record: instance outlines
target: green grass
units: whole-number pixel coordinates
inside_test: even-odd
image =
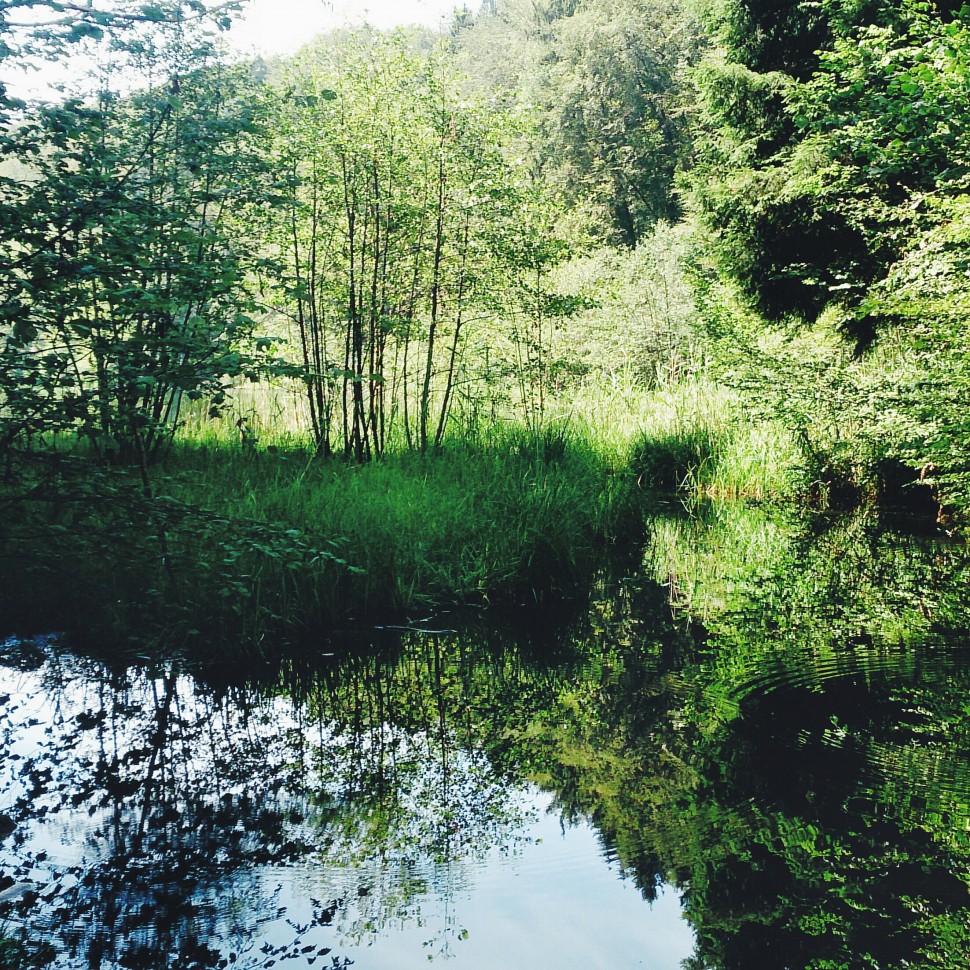
[[[396,454],[366,465],[309,460],[302,451],[252,452],[222,448],[180,448],[167,468],[173,493],[180,502],[210,509],[230,521],[274,523],[283,540],[276,551],[253,547],[245,558],[244,584],[235,583],[232,595],[248,596],[256,609],[281,617],[302,614],[308,626],[330,619],[404,613],[438,604],[511,597],[538,597],[568,589],[590,571],[603,546],[641,535],[633,483],[582,438],[563,429],[536,436],[524,431],[507,429],[474,446],[455,441],[434,455]],[[298,569],[284,539],[289,531],[323,555],[315,562],[301,551]],[[188,559],[194,554],[191,544],[182,553]]]
[[[7,616],[29,606],[18,625],[43,616],[46,630],[52,623],[115,641],[133,631],[139,643],[256,643],[279,634],[309,635],[338,623],[373,622],[460,601],[538,600],[568,594],[589,580],[609,545],[643,540],[642,521],[633,480],[579,436],[562,427],[536,435],[510,427],[474,445],[454,441],[435,455],[396,454],[363,467],[337,460],[319,461],[298,449],[255,450],[233,444],[179,445],[154,472],[154,500],[147,501],[132,473],[100,469],[85,478],[69,502],[62,481],[54,490],[56,500],[31,502],[30,517],[8,527],[0,573]]]
[[[588,582],[610,548],[639,544],[645,539],[644,499],[670,488],[755,498],[789,493],[795,477],[795,458],[788,442],[768,427],[743,425],[731,400],[715,387],[696,383],[661,392],[605,380],[553,401],[538,428],[512,422],[467,427],[435,453],[395,452],[367,465],[314,458],[288,427],[271,437],[267,424],[256,443],[239,435],[235,422],[198,422],[154,469],[150,500],[133,471],[97,467],[76,454],[31,456],[23,478],[34,483],[22,515],[1,525],[0,586],[4,611],[23,628],[80,628],[108,642],[130,637],[139,647],[187,643],[234,644],[272,643],[280,634],[311,637],[335,625],[421,615],[435,607],[464,602],[534,601],[570,595]]]
[[[794,438],[775,422],[747,418],[736,395],[707,381],[692,381],[655,393],[640,427],[631,440],[628,461],[642,488],[679,489],[704,497],[763,501],[793,498],[806,488],[804,458]]]

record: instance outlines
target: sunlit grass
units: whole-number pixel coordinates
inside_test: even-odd
[[[609,549],[634,547],[646,540],[645,510],[657,494],[767,499],[795,494],[799,459],[790,441],[768,424],[746,424],[732,396],[713,385],[694,382],[665,389],[648,389],[626,379],[602,378],[548,400],[545,412],[527,423],[522,416],[457,425],[440,449],[423,454],[397,447],[370,464],[316,457],[290,397],[258,384],[218,418],[195,412],[160,463],[151,469],[151,499],[133,470],[101,468],[89,462],[89,477],[74,501],[34,507],[30,524],[8,526],[11,554],[29,565],[9,575],[6,593],[22,603],[37,599],[38,614],[119,634],[137,624],[161,642],[257,643],[280,634],[311,635],[336,623],[368,623],[390,616],[411,617],[455,603],[534,602],[567,597],[588,582]],[[86,616],[94,603],[103,611],[96,624]]]
[[[805,487],[803,458],[793,438],[776,423],[746,418],[738,400],[732,392],[706,381],[693,381],[655,392],[646,404],[646,410],[629,444],[629,462],[642,488],[679,489],[697,495],[732,499],[773,500],[789,498]]]
[[[331,542],[352,570],[329,563],[330,581],[307,592],[313,604],[303,603],[303,612],[360,616],[380,612],[411,610],[438,603],[512,596],[539,596],[568,588],[592,566],[599,548],[635,536],[638,520],[633,485],[581,437],[560,429],[538,436],[507,427],[473,447],[456,441],[434,454],[397,453],[366,465],[312,459],[303,451],[247,452],[242,448],[184,447],[176,451],[168,467],[169,483],[180,502],[208,508],[229,519],[275,523],[314,538],[314,544]]]

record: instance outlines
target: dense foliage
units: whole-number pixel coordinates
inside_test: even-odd
[[[675,190],[675,177],[690,161],[687,72],[704,43],[689,3],[679,0],[638,0],[570,2],[507,0],[493,5],[484,4],[478,19],[463,24],[454,41],[471,75],[491,93],[498,93],[513,103],[526,103],[537,109],[538,130],[533,144],[534,162],[542,178],[572,210],[574,225],[600,237],[633,247],[661,219],[676,219],[680,209]]]
[[[224,385],[247,368],[247,359],[239,353],[240,337],[252,330],[244,279],[257,253],[241,228],[248,212],[266,198],[268,169],[259,149],[261,108],[246,70],[221,65],[210,38],[179,11],[142,7],[82,17],[65,37],[59,17],[48,31],[32,31],[52,55],[70,40],[98,37],[113,27],[132,36],[116,38],[96,90],[12,114],[1,146],[8,171],[0,177],[0,247],[5,259],[0,294],[2,380],[0,384],[0,451],[39,435],[68,430],[90,441],[101,457],[144,458],[174,433],[184,397],[221,399]],[[123,96],[117,89],[131,75],[144,79],[145,87]],[[204,8],[189,4],[196,18]]]
[[[564,818],[588,816],[648,899],[664,881],[681,887],[698,942],[692,966],[751,966],[772,949],[777,966],[967,965],[967,818],[965,666],[955,655],[966,639],[966,562],[957,545],[886,544],[869,517],[796,527],[792,519],[764,521],[742,503],[702,524],[646,514],[643,497],[675,493],[836,507],[868,502],[914,531],[965,530],[970,503],[970,148],[970,4],[949,0],[493,0],[457,13],[446,30],[337,31],[274,63],[234,61],[220,41],[241,3],[11,0],[0,8],[0,647],[28,669],[8,631],[64,628],[123,654],[166,658],[188,645],[268,664],[274,680],[257,694],[274,698],[287,674],[270,654],[322,639],[333,626],[417,617],[445,604],[577,605],[566,657],[555,674],[530,655],[504,667],[476,640],[438,631],[385,657],[346,656],[296,688],[339,744],[279,749],[287,766],[336,755],[317,801],[292,782],[325,851],[480,849],[511,816],[492,775],[526,777],[552,794]],[[208,779],[173,772],[148,830],[155,760],[211,732],[201,694],[196,727],[173,716],[186,682],[171,669],[142,683],[145,746],[51,812],[113,810],[120,867],[89,872],[92,906],[118,893],[118,872],[149,843],[159,860],[177,860],[185,815],[201,868],[215,880],[257,861],[234,833],[272,827],[283,863],[307,848],[282,836],[294,817],[255,769],[220,753]],[[97,66],[45,102],[14,98],[12,75],[37,60],[77,57]],[[42,755],[28,815],[81,734],[133,714],[84,711]],[[444,776],[416,815],[398,798],[436,729]],[[638,577],[587,600],[596,573],[615,566]],[[222,782],[255,785],[253,804],[212,801]],[[8,939],[0,924],[0,963],[45,958]],[[219,963],[177,935],[140,959],[175,951]],[[131,919],[171,881],[134,885]]]
[[[731,2],[715,5],[722,46],[697,75],[705,122],[702,159],[694,178],[694,204],[713,237],[711,251],[721,279],[732,281],[740,295],[726,301],[757,312],[755,327],[766,333],[778,322],[798,320],[818,333],[835,327],[865,366],[840,364],[837,373],[843,403],[845,436],[857,461],[872,467],[890,457],[936,474],[950,496],[962,502],[966,475],[964,406],[967,391],[961,303],[964,284],[954,241],[959,238],[968,169],[965,148],[970,12],[964,5],[917,2],[830,3],[808,5]],[[798,394],[797,382],[776,367],[775,374]],[[815,445],[832,449],[832,437]]]
[[[489,569],[495,546],[401,539],[409,553],[361,586],[348,566],[388,542],[375,514],[365,539],[313,462],[366,462],[408,452],[446,456],[476,470],[465,497],[504,491],[508,468],[488,458],[495,442],[516,441],[512,465],[544,483],[575,441],[595,470],[591,510],[572,509],[579,549],[617,538],[633,486],[828,503],[886,499],[956,527],[970,495],[969,365],[964,341],[968,162],[963,139],[970,68],[970,13],[962,5],[888,0],[765,3],[748,0],[501,1],[456,16],[447,31],[339,32],[275,63],[232,64],[219,40],[235,4],[4,4],[0,24],[4,70],[74,51],[94,59],[98,71],[48,103],[23,103],[4,92],[0,177],[0,450],[5,476],[3,537],[18,589],[57,568],[30,548],[69,535],[75,561],[117,562],[127,549],[141,565],[111,601],[179,609],[185,630],[198,630],[190,604],[214,589],[242,616],[323,616],[349,587],[400,607],[426,598],[459,597],[542,584],[546,550],[557,542],[514,527],[515,508],[502,512],[501,534],[525,538]],[[201,493],[184,468],[226,446],[222,494]],[[306,449],[315,496],[293,507],[287,458]],[[238,505],[235,469],[258,453],[278,471],[246,474],[262,493]],[[323,569],[329,585],[305,611],[291,605]],[[383,510],[388,522],[409,488],[394,472]],[[449,506],[428,534],[453,522]]]

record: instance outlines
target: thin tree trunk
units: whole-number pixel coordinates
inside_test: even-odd
[[[453,395],[455,370],[463,323],[463,311],[470,230],[470,216],[466,212],[460,261],[458,288],[456,296],[455,326],[450,351],[445,385],[434,442],[435,449],[440,447],[445,431]]]
[[[425,367],[420,404],[419,446],[422,452],[428,449],[428,425],[435,345],[441,296],[441,271],[443,259],[444,241],[445,190],[446,180],[444,157],[444,137],[442,136],[439,156],[438,179],[437,212],[433,264],[432,268],[431,309]]]

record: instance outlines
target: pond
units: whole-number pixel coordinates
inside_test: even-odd
[[[838,968],[970,965],[970,556],[959,542],[894,533],[865,518],[820,519],[725,506],[653,519],[642,565],[603,579],[582,599],[502,620],[486,611],[415,619],[402,628],[330,633],[315,649],[262,664],[205,664],[174,659],[124,663],[77,654],[58,636],[0,641],[0,937],[21,938],[54,968],[352,967],[386,970],[433,965],[470,968]]]

